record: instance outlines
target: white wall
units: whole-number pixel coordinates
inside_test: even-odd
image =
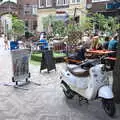
[[[8,14],[4,14],[6,15],[1,16],[1,20],[2,26],[4,30],[4,33],[8,32],[6,31],[8,30],[12,30],[12,16]]]
[[[50,15],[56,15],[56,10],[54,9],[40,9],[42,10],[38,10],[38,14],[37,17],[38,15],[37,20],[38,24],[37,31],[39,32],[43,31],[43,26],[42,22],[44,17],[46,17]]]

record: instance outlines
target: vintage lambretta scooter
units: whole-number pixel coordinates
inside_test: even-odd
[[[106,73],[105,66],[106,65],[96,62],[96,60],[91,60],[93,61],[89,61],[82,63],[84,64],[78,65],[67,65],[66,70],[62,71],[61,74],[60,78],[61,80],[61,84],[64,93],[67,98],[71,99],[77,94],[82,101],[82,98],[87,100],[93,100],[99,98],[101,98],[103,106],[104,109],[107,114],[112,117],[115,113],[115,104],[113,98],[114,100],[114,96],[112,90],[112,89],[109,85],[109,81]]]

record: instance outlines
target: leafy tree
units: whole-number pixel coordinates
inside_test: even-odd
[[[43,27],[44,31],[46,31],[47,32],[49,28],[49,26],[50,26],[54,23],[55,19],[55,16],[50,15],[46,17],[43,17],[42,24],[43,22]]]
[[[64,36],[65,32],[65,25],[63,21],[61,20],[57,20],[55,16],[49,15],[48,17],[44,17],[43,20],[43,25],[44,31],[49,32],[49,28],[50,26],[54,35],[57,34],[61,35],[59,36]]]
[[[93,18],[91,17],[86,17],[85,21],[81,26],[80,24],[81,31],[90,30],[94,29],[93,28]]]
[[[116,32],[117,28],[118,30],[120,25],[118,22],[117,24],[117,18],[115,17],[108,17],[108,22],[107,20],[108,24],[108,28],[107,26],[108,30],[107,28],[108,31]]]
[[[12,16],[12,31],[13,35],[17,37],[23,35],[24,33],[24,21],[23,21],[18,18],[14,16]]]
[[[98,13],[93,16],[94,21],[98,26],[99,31],[100,30],[103,30],[103,32],[106,28],[107,24],[107,20],[104,15],[100,14],[98,14]]]
[[[64,22],[61,20],[57,20],[52,23],[53,28],[53,32],[54,36],[55,34],[59,34],[60,36],[64,36],[65,34],[65,29]]]
[[[99,13],[92,15],[94,16],[88,17],[86,18],[86,22],[82,25],[83,28],[81,29],[87,30],[85,29],[90,30],[92,30],[93,26],[95,26],[95,28],[101,31],[105,31],[108,32],[113,33],[118,29],[119,29],[120,24],[117,22],[117,18],[115,17],[106,17],[102,14],[97,14]]]

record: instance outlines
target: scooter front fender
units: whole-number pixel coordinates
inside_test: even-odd
[[[110,99],[114,97],[112,90],[113,89],[109,86],[104,86],[100,88],[98,92],[98,97],[105,98],[106,99]]]

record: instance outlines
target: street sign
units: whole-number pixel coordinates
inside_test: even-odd
[[[11,51],[12,59],[13,73],[14,81],[20,81],[29,77],[29,64],[30,50],[28,49],[17,49],[19,50],[15,50]]]
[[[55,69],[56,71],[55,61],[53,57],[53,52],[50,50],[44,50],[42,53],[42,57],[41,64],[40,73],[41,71],[42,70],[47,68],[49,74],[49,71]]]
[[[106,5],[106,9],[119,9],[120,7],[120,2],[116,3],[118,2],[114,3],[115,2],[111,3],[107,3]]]

